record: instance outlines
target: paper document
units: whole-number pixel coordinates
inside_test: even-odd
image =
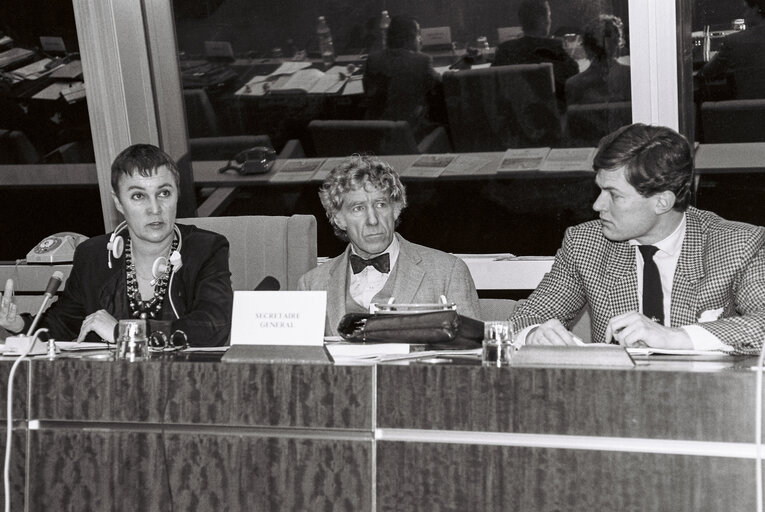
[[[457,155],[449,154],[435,154],[433,155],[421,155],[406,169],[400,173],[400,177],[415,178],[438,178],[448,165],[457,158]]]
[[[540,170],[545,171],[592,171],[592,162],[597,148],[552,148],[540,166]]]
[[[104,342],[86,342],[66,341],[55,341],[56,347],[62,351],[69,352],[96,350],[108,350],[109,348],[114,346]]]
[[[663,349],[651,347],[628,347],[627,351],[630,355],[637,356],[660,355],[692,356],[722,356],[729,355],[724,352],[712,350],[672,349]]]
[[[24,80],[35,80],[50,71],[46,66],[53,61],[49,58],[45,58],[17,69],[12,72],[13,75]]]
[[[524,171],[539,170],[543,162],[550,152],[550,147],[542,147],[540,148],[514,149],[506,149],[498,168],[498,172]]]
[[[268,182],[272,183],[303,182],[310,181],[314,174],[323,162],[323,160],[307,159],[290,159],[283,161],[282,165],[278,167],[277,171]]]

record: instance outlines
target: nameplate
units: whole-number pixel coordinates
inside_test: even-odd
[[[523,35],[523,29],[519,26],[513,26],[509,27],[501,27],[497,28],[498,42],[499,43],[509,40],[521,38]]]
[[[326,291],[234,291],[231,338],[231,345],[323,346],[326,305]]]
[[[587,344],[578,346],[524,346],[512,356],[511,367],[549,367],[554,366],[577,367],[599,367],[630,368],[635,366],[634,361],[624,347],[618,345],[602,344]]]
[[[449,26],[440,27],[422,28],[421,33],[422,46],[429,46],[450,45],[452,40],[451,35],[451,31]]]
[[[205,54],[208,58],[219,59],[234,59],[234,53],[231,44],[226,41],[205,41],[204,44],[205,50]]]
[[[42,49],[42,50],[46,52],[61,53],[66,53],[66,47],[62,37],[44,36],[39,37]]]

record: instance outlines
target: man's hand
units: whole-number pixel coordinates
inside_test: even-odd
[[[24,321],[17,313],[17,305],[13,302],[14,284],[13,279],[7,279],[5,286],[4,293],[0,294],[0,326],[13,333],[18,333],[24,329]]]
[[[118,322],[114,317],[104,310],[100,310],[87,316],[83,322],[77,339],[77,343],[83,341],[87,334],[92,331],[99,335],[104,340],[113,344],[114,340],[114,329]]]
[[[574,335],[564,327],[562,323],[556,319],[551,319],[541,324],[530,332],[526,338],[525,345],[577,345]]]
[[[605,334],[607,343],[614,337],[621,345],[628,347],[644,346],[671,349],[692,349],[693,345],[691,339],[683,329],[667,327],[658,323],[635,311],[613,317],[608,323]]]

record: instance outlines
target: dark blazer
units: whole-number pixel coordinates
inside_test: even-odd
[[[712,213],[691,207],[687,211],[686,232],[673,282],[670,325],[676,327],[696,324],[706,329],[741,354],[759,354],[765,337],[765,228],[726,220]],[[526,301],[519,305],[511,318],[520,329],[555,318],[570,328],[583,308],[589,305],[592,324],[592,341],[604,343],[607,324],[612,317],[631,311],[638,311],[637,280],[634,247],[627,242],[611,242],[603,236],[600,221],[591,221],[568,229],[550,272]],[[715,319],[708,318],[713,311],[721,313]]]
[[[523,37],[506,41],[500,44],[496,51],[493,66],[498,66],[522,64],[534,64],[548,62],[553,63],[553,71],[556,89],[556,95],[561,102],[565,101],[565,82],[580,71],[577,62],[569,56],[563,47],[562,42],[557,39],[546,37],[523,36]]]
[[[725,37],[718,52],[713,59],[704,66],[698,75],[704,78],[721,78],[727,73],[732,73],[735,90],[735,98],[742,99],[765,98],[765,21],[742,31],[733,33]]]
[[[368,119],[379,120],[408,121],[418,140],[427,133],[432,126],[434,117],[437,121],[441,114],[432,111],[439,110],[443,97],[440,75],[433,69],[431,56],[405,49],[388,49],[368,55],[363,80],[364,91],[368,104],[365,116]]]
[[[169,293],[165,297],[160,319],[172,320],[172,329],[185,332],[191,346],[219,346],[225,344],[230,333],[233,297],[228,262],[230,245],[224,236],[192,226],[178,225],[182,239],[181,249],[182,265],[172,278],[172,299],[179,316],[177,320],[169,302]],[[127,298],[125,259],[124,255],[119,259],[112,258],[112,268],[108,267],[106,246],[111,235],[107,234],[94,237],[80,244],[75,251],[73,266],[62,295],[48,310],[41,321],[41,326],[47,327],[54,338],[60,340],[71,340],[77,337],[83,320],[89,314],[104,309],[118,320],[131,318]],[[99,341],[96,333],[90,333],[86,341]]]
[[[459,314],[477,319],[480,318],[478,297],[472,278],[466,265],[461,259],[444,252],[408,242],[401,235],[396,234],[400,243],[400,250],[396,265],[397,269],[392,294],[397,303],[438,303],[441,295],[457,305]],[[325,335],[337,335],[337,325],[345,313],[345,300],[348,287],[347,278],[350,249],[350,244],[342,254],[304,274],[299,281],[298,290],[327,290],[327,311],[325,327]]]

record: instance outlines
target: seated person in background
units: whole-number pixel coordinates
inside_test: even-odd
[[[693,160],[691,148],[685,138],[669,128],[633,124],[620,129],[603,138],[594,160],[595,180],[601,192],[593,206],[601,218],[568,229],[552,268],[529,298],[518,307],[511,318],[521,330],[519,337],[527,344],[576,344],[569,329],[586,306],[590,308],[593,342],[664,348],[718,350],[749,354],[759,354],[765,334],[765,228],[726,220],[710,212],[690,207]]]
[[[383,161],[364,156],[353,156],[333,170],[323,182],[319,194],[329,220],[339,238],[350,242],[348,248],[339,256],[308,272],[299,279],[299,290],[327,290],[327,316],[324,334],[336,336],[338,323],[347,312],[368,313],[370,303],[387,303],[391,297],[398,303],[439,303],[441,294],[457,305],[459,314],[479,319],[478,298],[472,278],[466,265],[461,259],[441,251],[410,243],[394,232],[401,213],[407,204],[404,187],[394,169]]]
[[[175,162],[156,146],[138,143],[122,151],[111,166],[112,196],[116,207],[126,220],[112,233],[91,238],[77,247],[71,272],[62,295],[45,313],[40,323],[57,340],[114,341],[114,333],[119,319],[141,318],[172,321],[172,330],[181,330],[186,334],[190,345],[203,346],[225,345],[230,331],[233,296],[228,263],[229,245],[225,237],[215,233],[175,223],[179,189],[179,175]],[[0,303],[0,326],[11,332],[27,332],[32,318],[17,315],[7,293]]]
[[[407,121],[412,128],[416,140],[420,140],[436,126],[434,120],[442,121],[445,106],[440,75],[433,69],[431,57],[420,52],[421,42],[419,23],[413,18],[405,16],[394,16],[387,31],[387,49],[369,54],[365,65],[363,85],[368,104],[365,115],[366,119],[378,120]]]
[[[586,26],[583,39],[583,46],[590,63],[589,67],[584,71],[568,79],[565,86],[567,105],[577,104],[598,103],[621,101],[629,101],[631,97],[630,66],[618,63],[619,51],[624,46],[622,21],[617,16],[603,14]]]
[[[765,22],[765,0],[744,0],[746,7],[745,18],[747,29],[727,35],[724,39],[717,54],[700,70],[696,77],[697,80],[718,79],[724,78],[728,73],[732,74],[732,91],[736,99],[742,99],[765,98]]]
[[[519,7],[518,15],[523,32],[523,37],[506,41],[497,46],[493,66],[498,66],[524,64],[533,64],[550,62],[553,66],[556,94],[561,106],[565,100],[565,82],[579,71],[578,64],[566,52],[560,40],[549,37],[551,22],[551,13],[549,4],[547,0],[522,0]]]

